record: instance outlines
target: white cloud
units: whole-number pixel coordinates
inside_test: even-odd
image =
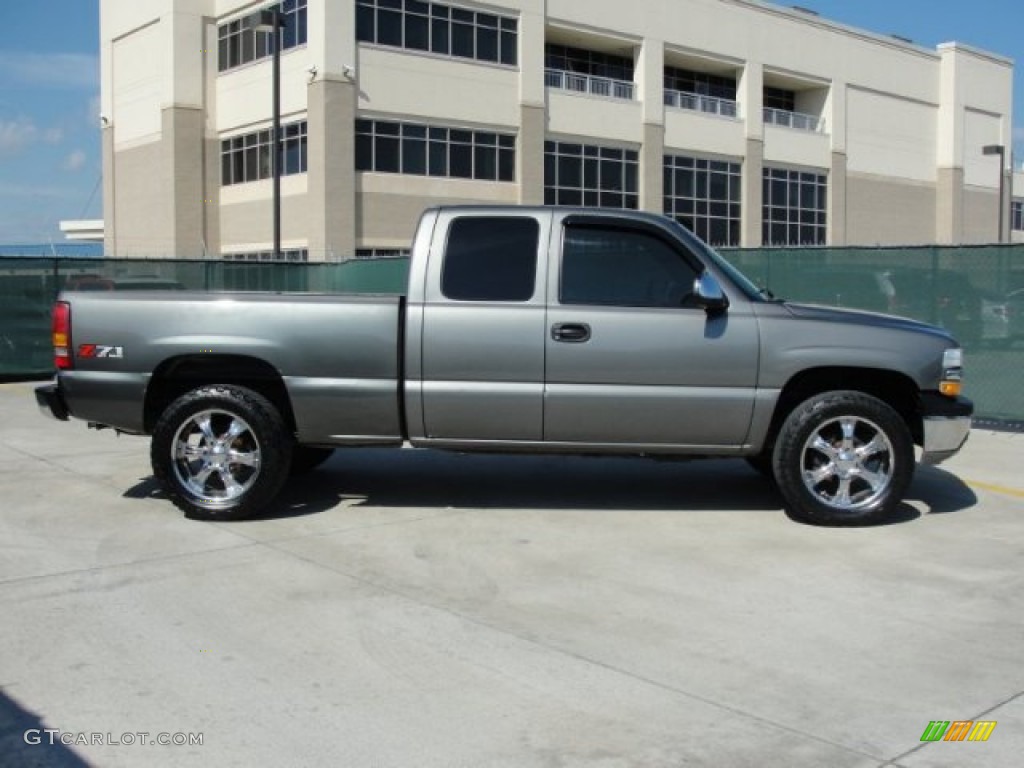
[[[2,51],[0,57],[0,81],[6,85],[49,88],[97,88],[99,81],[99,61],[97,56],[88,54],[51,53],[45,54]]]
[[[43,134],[43,140],[48,144],[58,144],[62,142],[64,137],[64,132],[62,128],[58,127],[53,127],[46,130]]]
[[[80,170],[84,167],[87,158],[85,152],[81,150],[73,150],[65,159],[61,166],[64,171],[71,172],[76,172]]]
[[[12,120],[6,120],[0,119],[0,152],[17,152],[32,143],[37,138],[39,131],[35,124],[29,117],[20,116]]]

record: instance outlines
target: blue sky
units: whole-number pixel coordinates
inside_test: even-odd
[[[101,164],[99,122],[98,0],[0,0],[0,243],[45,242],[62,239],[57,225],[61,219],[102,218]],[[883,34],[895,33],[930,48],[952,39],[1015,59],[1015,156],[1024,161],[1024,0],[793,0],[827,18]]]

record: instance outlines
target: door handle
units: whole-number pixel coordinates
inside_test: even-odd
[[[560,323],[554,325],[551,330],[552,339],[556,341],[571,343],[584,343],[590,340],[591,336],[591,329],[588,324],[580,323]]]

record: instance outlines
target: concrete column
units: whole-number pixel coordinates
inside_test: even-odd
[[[518,201],[525,205],[541,205],[544,201],[544,146],[546,131],[546,111],[543,106],[530,106],[523,104],[520,108],[520,127],[516,159],[519,194]]]
[[[172,107],[161,110],[162,136],[160,147],[164,201],[157,224],[156,239],[165,240],[170,244],[168,256],[176,258],[202,258],[204,251],[203,240],[204,226],[204,191],[203,164],[204,146],[203,113],[201,108],[187,107]]]
[[[114,126],[110,124],[108,117],[108,122],[103,124],[101,132],[102,152],[103,215],[104,221],[104,256],[111,257],[119,256],[117,237],[116,202],[116,168],[114,148]]]
[[[639,158],[639,208],[644,211],[656,213],[664,213],[664,125],[645,123],[643,127],[643,143]]]
[[[354,134],[357,92],[354,82],[342,76],[327,75],[318,78],[308,86],[307,145],[307,174],[309,214],[309,257],[311,261],[343,259],[354,256],[357,240],[357,224],[354,155]]]
[[[847,239],[846,229],[847,167],[847,153],[834,151],[831,155],[831,168],[829,176],[827,210],[827,244],[834,247],[846,245]]]
[[[763,243],[762,221],[764,154],[764,143],[762,139],[747,138],[746,151],[742,166],[741,246],[747,248],[761,247]]]
[[[547,125],[546,102],[546,91],[544,80],[546,5],[545,0],[526,0],[522,6],[518,39],[520,124],[516,159],[519,203],[529,205],[539,205],[544,203],[544,147]]]
[[[941,245],[955,245],[963,242],[964,180],[964,169],[960,167],[938,168],[938,176],[936,194],[937,211],[936,216],[936,242]]]
[[[664,44],[662,40],[646,38],[638,49],[636,72],[636,79],[638,94],[642,107],[642,131],[643,141],[639,155],[639,209],[650,212],[662,213],[664,209],[663,188],[664,142]]]

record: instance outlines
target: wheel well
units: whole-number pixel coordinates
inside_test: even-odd
[[[159,417],[172,402],[182,395],[198,387],[211,384],[231,384],[248,388],[262,395],[277,408],[291,432],[296,432],[296,424],[288,393],[280,373],[268,363],[260,359],[234,355],[177,356],[161,363],[154,372],[147,387],[144,409],[144,428],[147,433],[151,433]]]
[[[906,424],[915,443],[921,444],[923,437],[923,428],[919,408],[919,389],[912,379],[903,374],[889,370],[859,368],[830,367],[813,369],[798,373],[786,383],[776,404],[768,434],[765,443],[765,447],[772,446],[784,420],[798,405],[814,395],[827,391],[842,390],[858,391],[875,397],[892,407],[901,417]]]

